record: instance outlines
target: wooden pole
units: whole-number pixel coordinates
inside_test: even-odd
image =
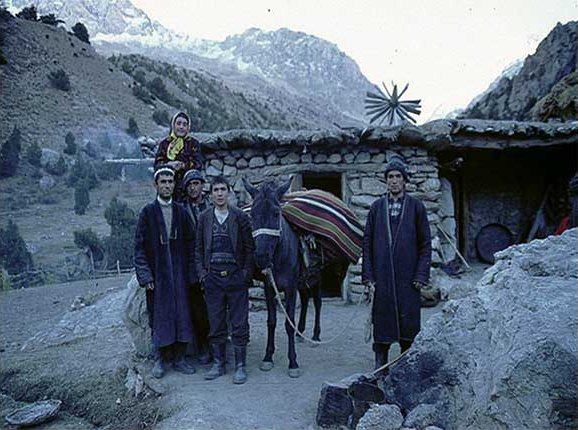
[[[117,260],[116,263],[117,269],[117,273],[119,277],[121,275],[120,266],[119,260]]]
[[[437,224],[438,229],[439,229],[455,251],[468,270],[471,270],[471,267],[459,251],[456,246],[452,241],[448,234],[443,229],[440,224]]]

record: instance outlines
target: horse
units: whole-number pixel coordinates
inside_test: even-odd
[[[291,322],[286,319],[285,327],[288,338],[288,358],[289,362],[288,371],[289,376],[295,378],[300,376],[300,372],[295,349],[295,331],[291,324],[294,323],[297,293],[299,292],[302,304],[300,320],[298,329],[302,332],[305,326],[305,318],[309,293],[303,287],[304,268],[300,256],[300,245],[298,236],[291,226],[282,215],[281,200],[290,187],[291,179],[278,186],[274,181],[266,181],[257,189],[245,179],[243,179],[244,186],[253,199],[250,213],[256,248],[255,253],[255,260],[258,270],[271,269],[274,280],[280,291],[284,291],[285,295],[286,310]],[[267,327],[268,331],[266,351],[260,366],[261,371],[270,371],[273,367],[273,355],[275,351],[274,343],[276,324],[276,313],[275,292],[272,286],[266,281],[265,286],[265,295],[267,310]],[[320,317],[321,299],[317,284],[312,290],[316,313],[313,340],[319,340],[320,334]]]

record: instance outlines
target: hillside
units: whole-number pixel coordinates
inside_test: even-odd
[[[15,125],[21,129],[24,146],[29,142],[38,141],[44,147],[60,150],[64,147],[64,136],[71,130],[81,142],[85,139],[95,139],[103,133],[109,132],[113,135],[124,134],[129,118],[134,117],[142,133],[153,133],[159,129],[151,117],[154,108],[144,103],[133,95],[132,90],[134,83],[132,78],[97,53],[92,46],[67,33],[64,29],[34,22],[13,18],[0,23],[0,30],[5,36],[3,53],[8,63],[0,66],[0,110],[4,113],[0,117],[0,142],[5,141]],[[71,88],[67,91],[55,88],[51,83],[49,75],[61,69],[69,79]],[[165,103],[160,103],[161,107],[166,108]]]
[[[521,69],[513,76],[505,76],[498,83],[471,104],[459,117],[464,118],[487,119],[500,120],[535,120],[540,118],[535,107],[538,101],[545,97],[553,90],[554,86],[564,78],[577,70],[578,34],[578,21],[572,21],[565,24],[558,24],[538,46],[535,53],[526,58]]]

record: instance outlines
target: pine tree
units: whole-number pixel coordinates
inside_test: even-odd
[[[79,154],[76,159],[76,160],[71,169],[68,181],[69,186],[76,187],[82,183],[84,183],[89,190],[95,188],[99,183],[94,166],[90,161],[86,160]]]
[[[131,136],[137,139],[140,135],[140,131],[135,119],[131,116],[128,121],[128,126],[127,133]]]
[[[88,206],[90,202],[89,190],[87,185],[86,185],[85,181],[81,181],[75,188],[75,192],[74,195],[75,199],[75,203],[74,210],[77,215],[84,215]]]
[[[133,263],[134,241],[134,237],[137,219],[134,211],[124,202],[114,197],[105,211],[105,217],[111,228],[111,234],[106,240],[106,246],[107,260],[111,268],[115,266],[118,259],[121,267],[125,268],[132,267]]]
[[[4,142],[0,151],[0,177],[9,177],[15,175],[20,160],[21,146],[21,131],[15,126],[9,138]]]
[[[0,264],[12,275],[22,273],[32,269],[33,265],[32,257],[26,246],[26,244],[19,232],[17,225],[11,220],[9,220],[6,229],[0,229]]]

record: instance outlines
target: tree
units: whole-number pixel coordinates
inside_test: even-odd
[[[34,166],[39,167],[41,166],[42,150],[40,146],[36,140],[32,144],[27,147],[26,153],[26,157],[29,163],[33,165]]]
[[[70,80],[67,73],[62,69],[58,69],[58,70],[51,72],[48,76],[51,83],[54,88],[64,91],[69,91],[71,88]]]
[[[86,28],[83,23],[77,22],[72,28],[73,33],[77,38],[86,43],[90,44],[89,38],[89,34]]]
[[[32,257],[26,246],[26,244],[19,232],[17,225],[11,220],[9,220],[6,229],[0,229],[0,264],[12,275],[22,273],[27,271],[33,267],[33,262]]]
[[[91,254],[94,261],[102,261],[104,258],[104,247],[102,242],[93,230],[89,228],[90,229],[78,230],[73,232],[74,238],[74,242],[78,248],[83,250],[88,249]]]
[[[140,131],[137,124],[135,119],[131,116],[128,121],[128,129],[126,130],[129,135],[137,139],[140,135]]]
[[[95,188],[98,184],[98,178],[94,167],[92,163],[80,155],[76,159],[71,169],[68,181],[69,186],[76,187],[82,183],[86,186],[89,190]]]
[[[53,26],[56,26],[61,23],[64,23],[64,21],[60,19],[57,19],[55,15],[53,14],[46,14],[48,15],[44,15],[40,16],[39,20],[41,23]]]
[[[75,155],[77,150],[77,146],[75,140],[75,136],[70,132],[68,132],[65,137],[65,141],[66,147],[65,145],[64,153],[68,155]]]
[[[105,211],[105,218],[111,229],[111,233],[105,242],[105,246],[109,268],[113,268],[118,260],[121,267],[126,268],[132,267],[133,263],[134,241],[134,237],[137,219],[134,211],[124,202],[114,197]]]
[[[12,176],[16,173],[20,159],[21,147],[21,131],[15,126],[9,138],[4,142],[0,151],[0,177],[8,177]]]
[[[38,20],[38,16],[36,7],[32,4],[31,6],[23,8],[20,12],[16,14],[16,17],[27,20],[32,21],[36,21]]]
[[[65,174],[66,173],[67,167],[65,160],[62,154],[61,154],[58,159],[56,163],[54,165],[48,164],[45,166],[45,170],[50,174],[56,176],[61,176]]]
[[[74,196],[75,202],[74,210],[77,215],[84,215],[88,206],[90,202],[89,190],[87,184],[82,180],[75,188]]]
[[[158,125],[170,127],[170,120],[169,113],[165,110],[158,109],[153,112],[152,117],[153,119]]]

